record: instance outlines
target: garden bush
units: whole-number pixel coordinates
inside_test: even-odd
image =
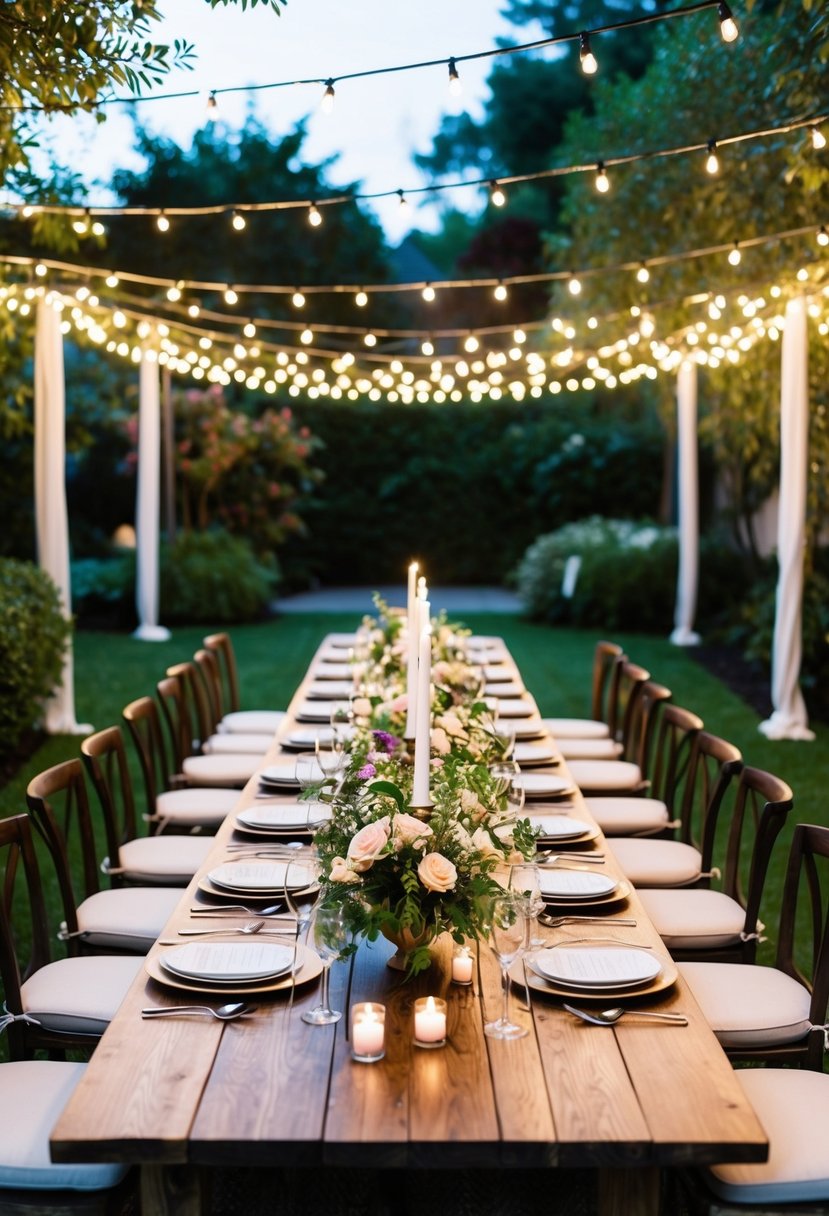
[[[248,541],[220,530],[182,533],[172,546],[162,546],[160,589],[160,618],[165,624],[210,622],[231,623],[255,620],[264,616],[273,597],[278,579],[278,569],[275,558],[267,564],[256,557]]]
[[[39,722],[45,700],[59,683],[67,640],[71,632],[71,624],[63,617],[58,590],[47,574],[35,565],[9,558],[0,558],[0,759],[11,755],[25,732]]]

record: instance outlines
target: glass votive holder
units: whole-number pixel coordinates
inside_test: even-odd
[[[473,980],[474,958],[468,945],[455,946],[453,953],[451,974],[453,983],[461,985],[471,985]]]
[[[354,1061],[370,1063],[381,1060],[385,1054],[385,1018],[386,1010],[384,1005],[376,1002],[362,1002],[353,1004],[351,1011],[351,1054]]]
[[[432,996],[416,998],[414,1005],[414,1046],[431,1049],[443,1047],[446,1042],[447,1003],[444,999]]]

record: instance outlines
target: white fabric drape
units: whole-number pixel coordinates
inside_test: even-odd
[[[673,630],[669,640],[676,645],[689,646],[698,645],[701,639],[693,629],[697,601],[699,554],[699,517],[697,407],[697,364],[691,360],[685,360],[678,369],[677,384],[678,502],[679,565]]]
[[[809,405],[808,400],[808,341],[806,300],[799,298],[787,303],[781,355],[780,479],[777,546],[778,574],[772,660],[772,716],[758,727],[768,739],[813,740],[815,735],[808,727],[808,715],[799,685],[802,644],[803,559],[807,486]]]
[[[59,591],[64,617],[71,618],[71,594],[68,523],[65,486],[65,395],[63,345],[59,314],[45,298],[38,302],[35,339],[34,394],[35,441],[34,468],[36,539],[39,564],[55,583]],[[78,723],[75,717],[73,651],[70,637],[65,650],[61,683],[45,706],[44,725],[49,734],[88,734],[94,727]]]
[[[140,365],[138,447],[136,508],[136,602],[139,624],[133,635],[140,640],[164,641],[170,638],[170,631],[158,623],[158,585],[160,498],[160,380],[158,362],[146,358],[146,351]]]

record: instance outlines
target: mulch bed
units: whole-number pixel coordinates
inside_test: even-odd
[[[689,656],[720,680],[732,691],[756,711],[762,719],[769,717],[772,711],[770,692],[770,675],[760,664],[750,662],[732,648],[724,645],[704,645],[688,649]]]

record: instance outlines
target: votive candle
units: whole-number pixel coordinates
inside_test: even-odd
[[[446,1001],[441,998],[430,996],[415,999],[414,1030],[415,1046],[434,1048],[443,1046],[446,1039]]]
[[[352,1058],[360,1062],[372,1062],[382,1059],[385,1053],[384,1039],[385,1033],[385,1006],[375,1002],[364,1002],[353,1004],[351,1012],[351,1038]]]
[[[468,985],[472,983],[473,973],[473,959],[468,946],[460,946],[454,951],[452,962],[452,981],[458,984]]]

